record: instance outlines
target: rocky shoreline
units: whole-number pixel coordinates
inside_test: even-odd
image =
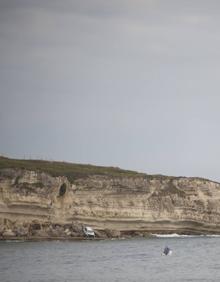
[[[19,226],[13,225],[15,226],[8,229],[4,227],[2,228],[1,226],[0,235],[0,240],[16,239],[27,240],[42,240],[46,239],[50,240],[55,239],[86,239],[82,231],[78,228],[73,228],[72,226],[68,226],[54,225],[56,226],[48,225],[42,225],[38,223],[32,223],[32,224],[24,226]]]
[[[175,231],[167,233],[162,230],[151,230],[151,232],[147,231],[133,230],[122,231],[112,230],[104,229],[106,230],[94,230],[95,234],[95,237],[87,237],[83,232],[83,225],[65,225],[63,226],[59,224],[51,225],[50,224],[44,225],[35,222],[27,226],[19,226],[14,225],[14,228],[8,229],[6,227],[0,226],[0,241],[55,241],[67,241],[96,240],[117,239],[145,238],[151,238],[156,237],[161,235],[167,236],[175,234],[177,237],[182,235],[186,236],[193,235],[197,236],[214,235],[219,235],[219,232],[215,233],[206,231],[202,232],[194,231],[178,230],[177,233]]]
[[[146,232],[132,231],[119,232],[121,231],[111,230],[106,229],[104,230],[94,230],[95,234],[95,237],[88,237],[84,235],[83,229],[83,225],[75,225],[77,224],[69,225],[65,225],[63,226],[59,224],[49,225],[51,224],[42,225],[36,222],[31,224],[22,226],[18,226],[8,221],[7,226],[11,225],[11,228],[3,227],[3,225],[0,226],[0,240],[19,240],[26,241],[63,240],[95,240],[114,239],[138,237],[149,237],[152,235]]]

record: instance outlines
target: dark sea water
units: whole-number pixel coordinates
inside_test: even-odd
[[[99,281],[103,282],[107,281],[161,281],[165,282],[180,281],[220,281],[220,238],[214,237],[190,237],[182,238],[162,238],[142,239],[94,241],[54,242],[0,242],[0,281],[3,282],[47,282],[94,281]],[[171,256],[167,256],[161,255],[163,248],[167,245],[172,248],[173,252]]]

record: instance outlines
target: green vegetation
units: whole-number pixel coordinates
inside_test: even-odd
[[[148,175],[142,173],[134,172],[136,171],[125,170],[115,167],[108,167],[89,165],[80,164],[76,164],[64,162],[37,160],[12,159],[0,156],[0,169],[10,168],[19,169],[24,169],[43,172],[47,173],[53,176],[66,176],[72,184],[76,179],[83,178],[87,177],[91,175],[103,175],[117,177],[136,177],[140,176],[145,177]]]

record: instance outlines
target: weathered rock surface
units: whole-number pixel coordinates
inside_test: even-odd
[[[10,236],[75,237],[83,236],[82,224],[92,226],[97,232],[98,237],[118,237],[124,234],[140,235],[150,233],[174,233],[197,234],[220,233],[220,184],[208,180],[197,178],[154,176],[142,175],[122,177],[103,175],[94,175],[77,179],[71,184],[65,176],[52,177],[47,173],[13,168],[15,169],[0,169],[0,236],[5,237]]]
[[[17,235],[10,229],[6,229],[8,230],[5,230],[2,234],[3,237],[14,237]]]

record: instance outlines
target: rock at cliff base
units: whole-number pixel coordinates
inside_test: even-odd
[[[115,230],[105,229],[105,232],[108,238],[119,238],[121,234],[121,232],[117,230]]]
[[[28,229],[29,228],[21,227],[17,227],[15,231],[16,236],[20,237],[27,236],[29,232]]]
[[[71,234],[71,231],[69,229],[65,229],[64,233],[68,236],[72,235]]]
[[[0,237],[2,235],[5,229],[3,225],[0,225]]]
[[[17,235],[10,229],[6,229],[8,230],[5,230],[2,234],[3,237],[14,237]]]
[[[105,234],[107,233],[103,231],[99,231],[95,230],[95,236],[98,238],[108,238],[107,234]]]
[[[33,236],[38,237],[46,238],[49,237],[48,233],[44,230],[35,230],[32,234]]]

